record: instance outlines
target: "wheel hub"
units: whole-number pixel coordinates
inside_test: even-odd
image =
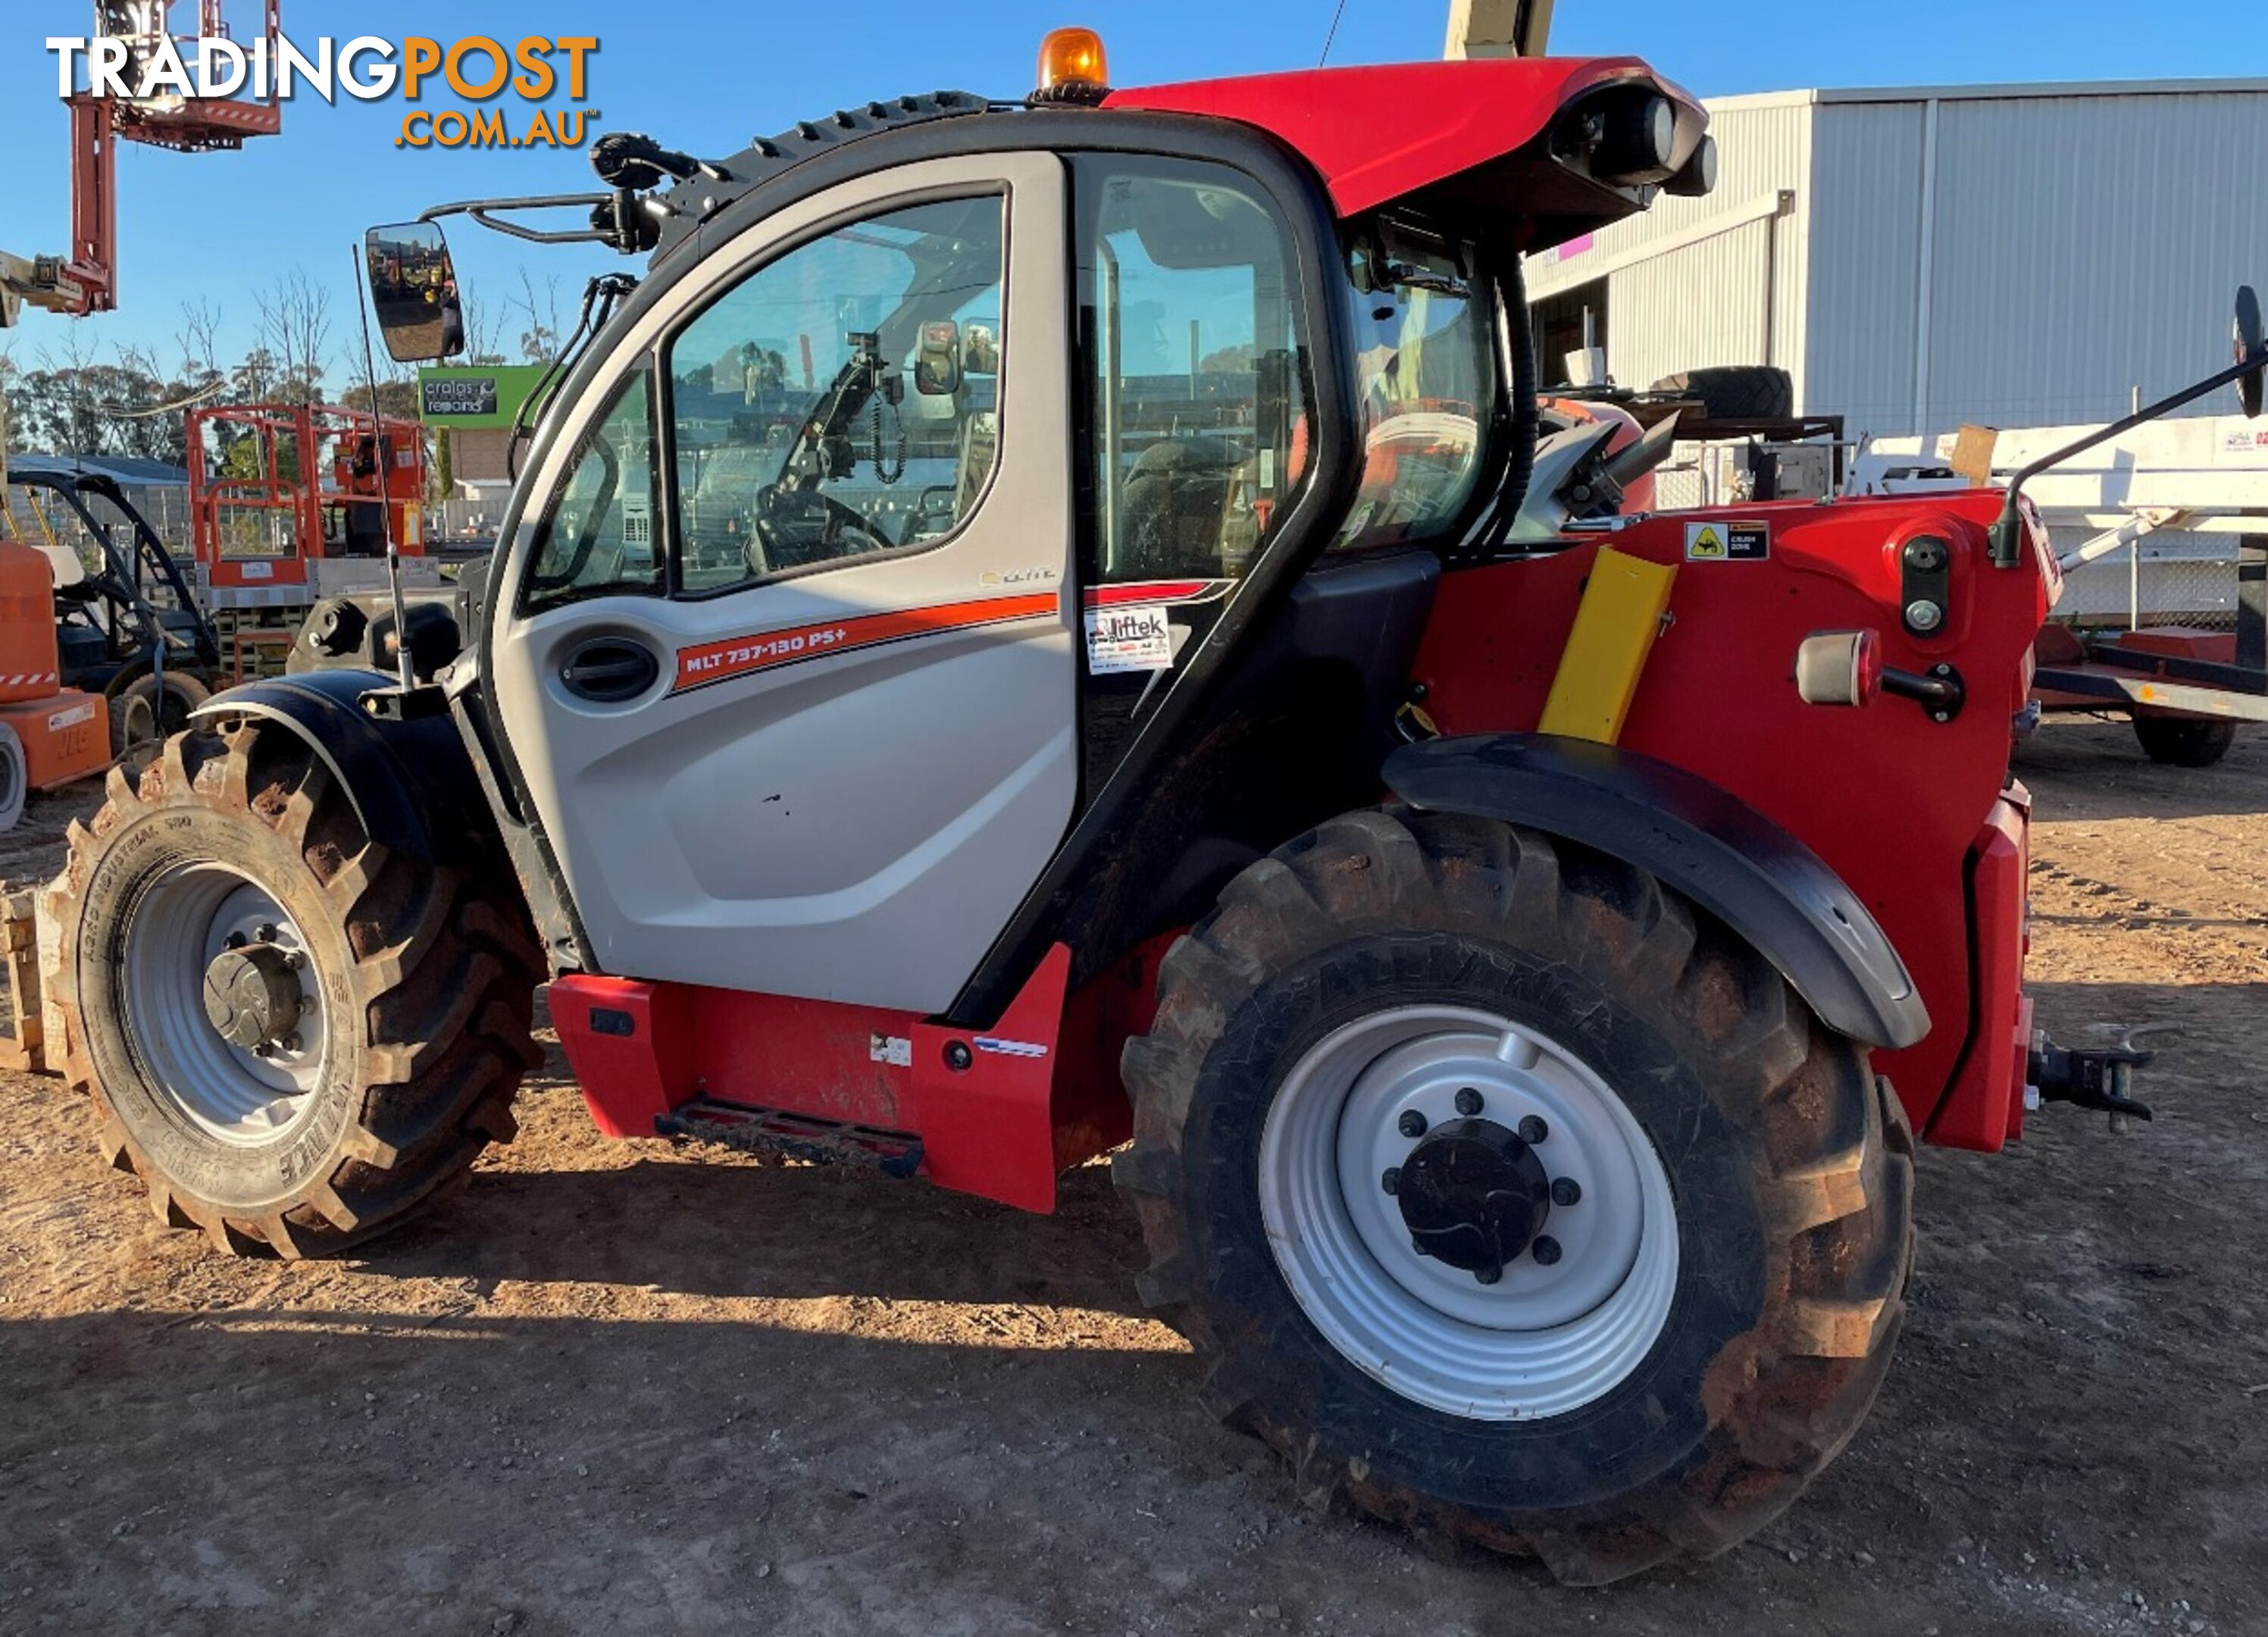
[[[207,966],[202,987],[206,1018],[224,1038],[240,1049],[257,1052],[276,1050],[294,1036],[305,1007],[299,977],[291,956],[273,944],[265,942],[223,949]]]
[[[1539,1030],[1471,1007],[1424,1003],[1383,1009],[1350,1021],[1315,1043],[1285,1075],[1263,1131],[1257,1182],[1269,1245],[1301,1309],[1343,1356],[1405,1397],[1462,1419],[1506,1421],[1560,1413],[1596,1399],[1640,1363],[1667,1320],[1676,1284],[1679,1244],[1675,1204],[1655,1147],[1622,1098],[1579,1056]]]
[[[1431,1130],[1398,1169],[1395,1197],[1417,1252],[1476,1276],[1484,1285],[1499,1282],[1506,1267],[1528,1251],[1550,1214],[1553,1182],[1533,1147],[1515,1132],[1485,1118],[1457,1118]]]
[[[277,898],[232,864],[195,858],[170,866],[144,886],[130,912],[118,976],[129,1042],[152,1084],[188,1126],[220,1141],[239,1144],[270,1143],[314,1110],[330,1044],[326,1005],[307,940]]]

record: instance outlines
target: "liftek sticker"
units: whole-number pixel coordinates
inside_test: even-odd
[[[1685,559],[1690,562],[1764,561],[1770,557],[1771,531],[1768,522],[1712,521],[1687,524],[1685,536]]]
[[[1085,614],[1088,669],[1093,675],[1168,669],[1174,663],[1174,645],[1167,608],[1162,605],[1090,608]]]
[[[92,721],[96,714],[95,704],[91,701],[80,705],[51,714],[48,719],[48,728],[51,733],[61,732],[70,727]]]
[[[1049,1048],[1042,1043],[990,1036],[977,1036],[975,1043],[978,1050],[990,1054],[1032,1059],[1045,1058],[1049,1054]]]
[[[264,562],[247,562],[241,564],[242,578],[247,580],[258,580],[272,579],[274,572],[273,565]]]

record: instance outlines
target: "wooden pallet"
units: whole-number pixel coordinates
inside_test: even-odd
[[[5,957],[8,1035],[0,1040],[0,1069],[36,1073],[47,1073],[33,889],[13,889],[0,881],[0,957]]]

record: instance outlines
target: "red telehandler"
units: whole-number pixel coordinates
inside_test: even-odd
[[[1051,40],[1035,96],[906,95],[824,114],[715,160],[610,134],[572,227],[515,231],[651,256],[644,276],[595,280],[491,561],[466,573],[456,652],[401,680],[347,662],[217,695],[136,785],[119,776],[42,905],[59,1052],[111,1160],[140,1176],[158,1214],[232,1252],[336,1253],[400,1221],[512,1132],[538,988],[602,1129],[863,1165],[1043,1212],[1064,1169],[1107,1153],[1151,1248],[1141,1295],[1190,1342],[1206,1403],[1283,1451],[1304,1490],[1600,1581],[1734,1545],[1781,1511],[1854,1434],[1881,1384],[1906,1311],[1915,1139],[1997,1150],[2037,1095],[2134,1111],[2117,1054],[2063,1051],[2033,1031],[2022,985],[2028,796],[2007,778],[2009,734],[2058,576],[2037,521],[1999,491],[1623,518],[1602,497],[1637,472],[1619,457],[1552,468],[1566,527],[1521,530],[1539,422],[1520,258],[1711,182],[1701,107],[1632,58],[1351,68],[1111,92],[1091,35]],[[373,305],[399,358],[445,354],[460,336],[440,218],[512,210],[485,201],[372,234]]]

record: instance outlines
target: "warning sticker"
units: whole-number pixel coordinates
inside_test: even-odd
[[[1169,669],[1174,660],[1172,633],[1166,605],[1095,608],[1085,611],[1088,669],[1094,675]]]
[[[1685,557],[1688,562],[1764,561],[1770,557],[1771,530],[1769,523],[1713,520],[1686,525]]]
[[[870,1035],[870,1060],[902,1068],[910,1066],[912,1060],[912,1043],[909,1038],[876,1033]]]

